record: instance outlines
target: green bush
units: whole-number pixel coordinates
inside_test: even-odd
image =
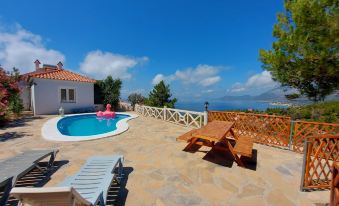
[[[106,79],[102,80],[97,80],[94,86],[94,100],[95,104],[102,104],[106,105],[107,104],[111,104],[112,108],[115,110],[117,109],[119,104],[120,98],[120,92],[122,85],[122,81],[119,79],[114,79],[109,75]]]
[[[339,123],[339,101],[330,101],[326,102],[316,103],[313,104],[301,106],[294,106],[287,108],[269,108],[265,111],[260,113],[265,113],[269,114],[280,115],[290,116],[293,120],[302,120],[311,121],[322,122],[335,123]]]

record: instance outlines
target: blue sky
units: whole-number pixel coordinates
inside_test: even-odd
[[[123,80],[123,97],[135,91],[147,94],[152,89],[153,84],[163,79],[171,85],[173,95],[181,100],[206,99],[216,98],[227,95],[258,94],[276,86],[272,80],[269,73],[262,71],[258,53],[260,48],[270,48],[273,41],[272,32],[273,25],[276,21],[276,13],[283,10],[283,1],[262,0],[258,1],[219,1],[175,0],[161,1],[157,0],[147,1],[131,1],[127,0],[111,1],[27,1],[7,0],[1,2],[0,19],[0,63],[4,68],[19,67],[23,73],[34,69],[33,61],[37,58],[43,63],[54,64],[61,60],[66,68],[99,79],[109,74]]]

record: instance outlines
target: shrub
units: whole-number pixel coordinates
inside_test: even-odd
[[[23,109],[22,101],[19,94],[20,92],[18,83],[19,79],[19,74],[18,70],[14,68],[12,72],[6,72],[4,69],[0,68],[0,122],[3,122],[8,119],[9,116],[13,114],[18,115]]]
[[[133,108],[134,111],[135,104],[140,104],[144,102],[145,98],[146,97],[144,97],[140,94],[137,93],[133,93],[128,96],[128,100],[131,104]]]

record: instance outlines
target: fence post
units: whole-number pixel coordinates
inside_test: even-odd
[[[302,169],[301,180],[300,189],[301,191],[305,191],[304,187],[305,185],[304,186],[305,180],[305,176],[306,168],[307,160],[306,162],[308,150],[308,143],[307,138],[304,142],[304,149],[303,162]]]
[[[292,146],[293,144],[294,129],[295,125],[295,121],[293,119],[291,122],[290,132],[289,139],[289,150],[293,150]]]
[[[164,106],[163,111],[163,120],[166,121],[166,114],[167,106]]]
[[[204,118],[204,125],[207,125],[208,121],[208,112],[206,111],[204,111],[204,116],[203,114]]]

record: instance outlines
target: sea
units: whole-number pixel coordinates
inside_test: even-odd
[[[231,110],[256,110],[263,111],[267,109],[268,108],[285,108],[288,106],[272,105],[271,106],[270,102],[259,101],[249,100],[231,100],[227,101],[223,100],[210,100],[212,101],[208,101],[209,105],[207,110],[216,110],[220,111]],[[179,101],[175,104],[176,109],[180,109],[194,111],[204,111],[205,109],[205,101]]]

